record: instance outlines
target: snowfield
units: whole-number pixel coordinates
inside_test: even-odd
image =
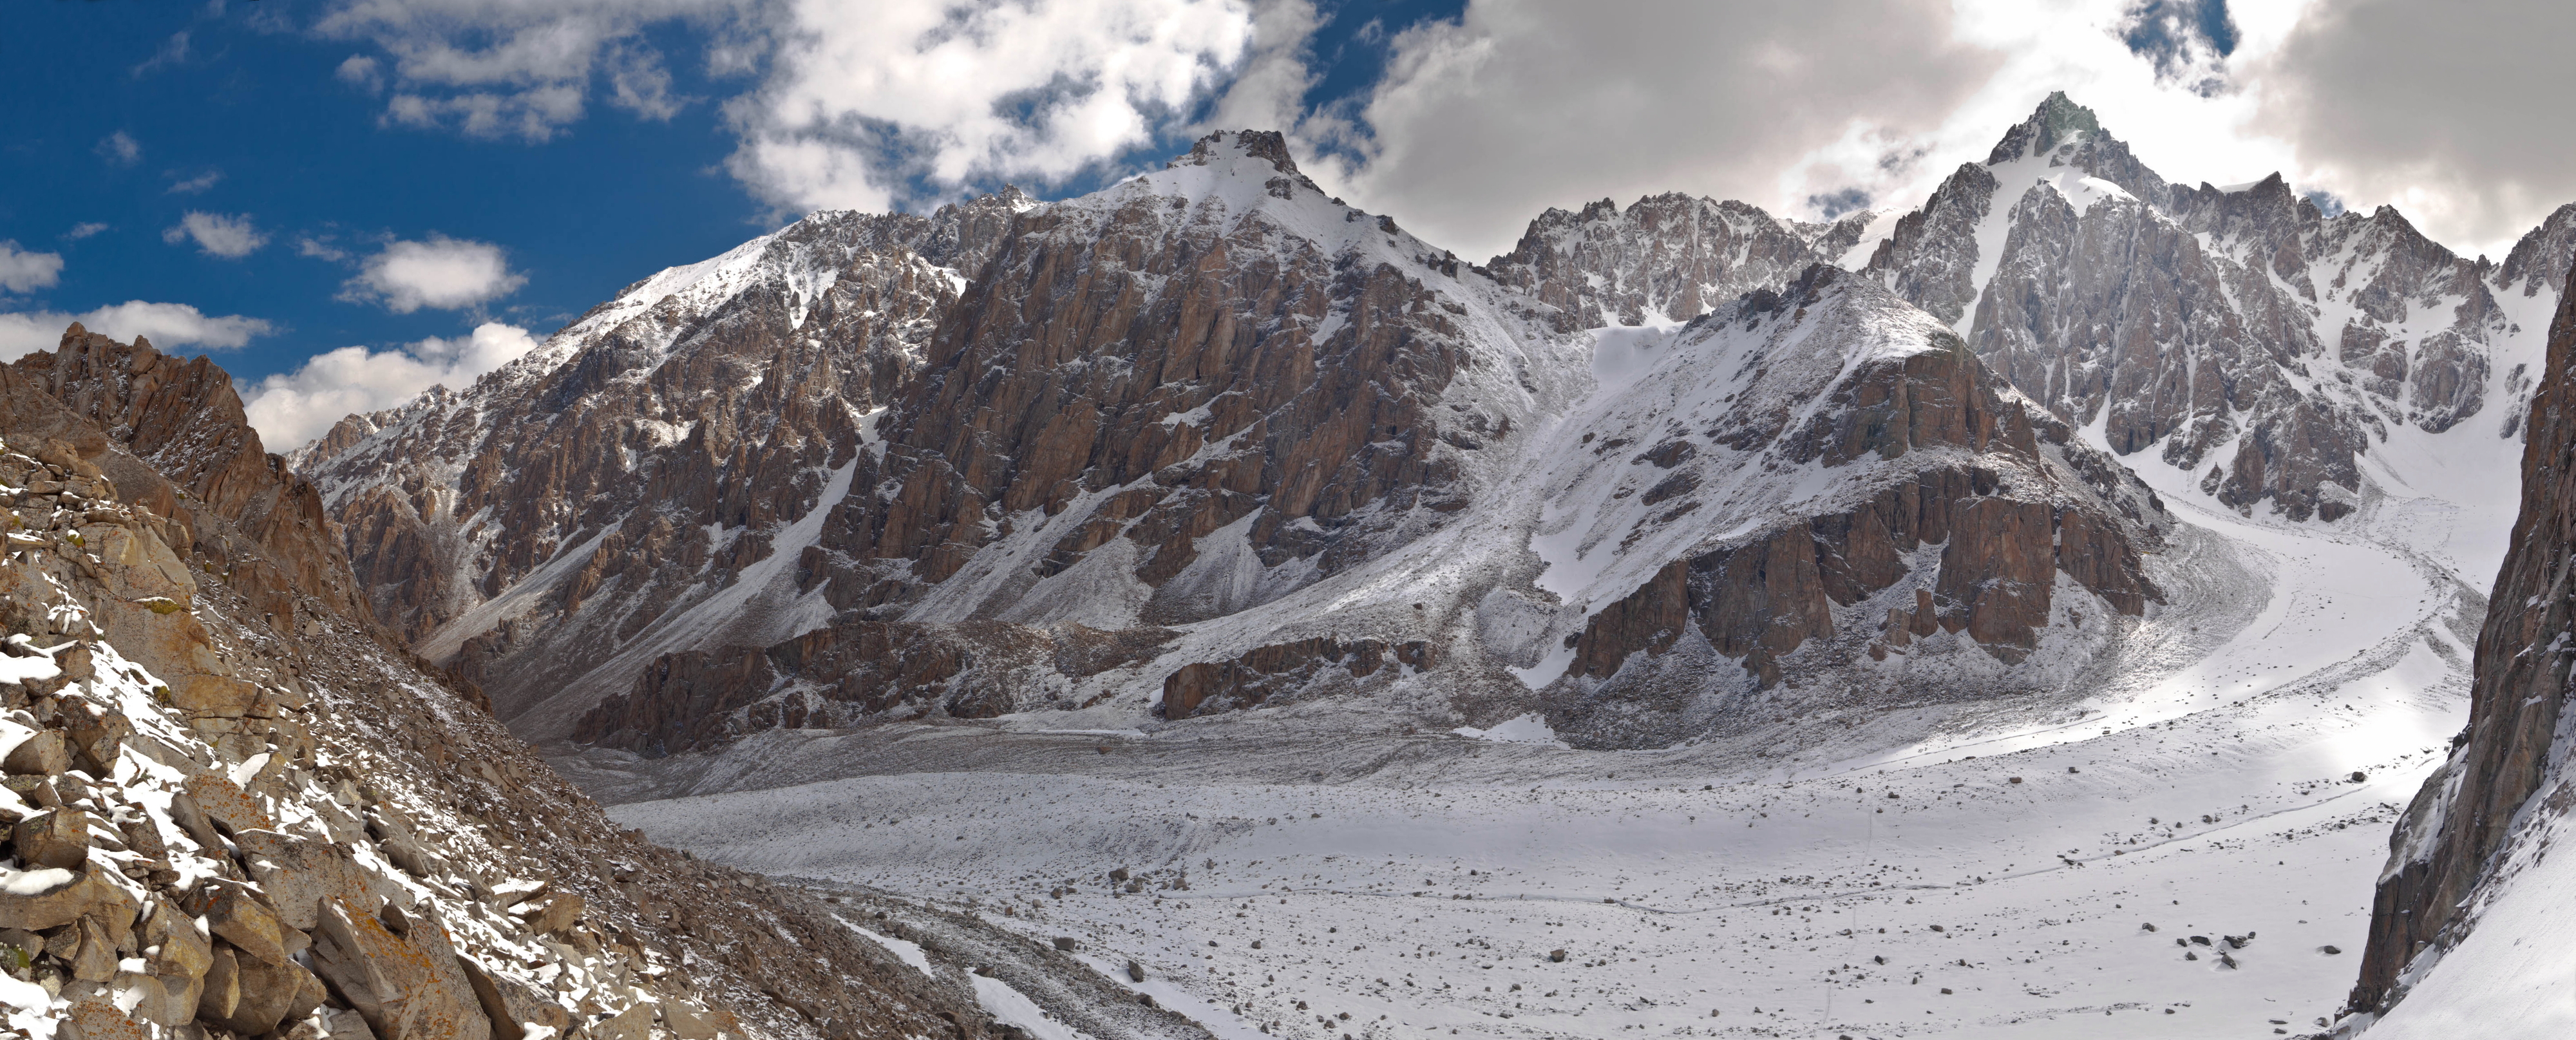
[[[923,900],[1044,941],[1066,935],[1123,986],[1129,959],[1146,969],[1144,991],[1225,1036],[2167,1036],[2315,1031],[2351,987],[2391,822],[2464,720],[2465,662],[2483,602],[2445,567],[2351,529],[2251,521],[2173,499],[2206,547],[2238,554],[2225,587],[2179,589],[2137,642],[2161,649],[2068,717],[1996,718],[1889,752],[1867,735],[1774,758],[1730,744],[1621,752],[1565,750],[1529,718],[1473,733],[1410,733],[1342,707],[1272,708],[1145,733],[1041,730],[1029,719],[756,737],[722,755],[649,761],[595,752],[573,763],[583,782],[654,840],[748,869]]]

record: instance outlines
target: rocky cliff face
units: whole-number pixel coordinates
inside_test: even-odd
[[[148,507],[180,525],[169,533],[179,549],[205,556],[232,586],[259,605],[262,621],[281,633],[296,629],[299,598],[309,598],[334,615],[354,618],[367,616],[347,576],[348,565],[313,486],[264,449],[225,373],[205,358],[184,359],[160,353],[143,337],[123,345],[74,323],[54,351],[28,354],[10,367],[34,389],[54,398],[86,424],[66,424],[60,434],[79,442],[102,435],[122,450],[110,457],[138,461],[161,476]],[[127,484],[144,476],[127,472]]]
[[[2569,582],[2569,562],[2576,554],[2576,296],[2562,302],[2550,332],[2544,374],[2530,405],[2519,516],[2476,648],[2469,725],[2454,741],[2450,759],[2426,781],[2391,837],[2391,857],[2376,890],[2369,942],[2350,1006],[2354,1011],[2383,1012],[2477,924],[2482,908],[2510,885],[2513,875],[2537,865],[2570,802],[2564,755],[2571,739],[2564,722],[2570,694],[2571,633],[2576,633],[2576,587]]]
[[[326,492],[372,610],[407,639],[499,693],[504,715],[523,709],[532,686],[571,681],[654,619],[685,612],[774,551],[779,522],[812,513],[827,495],[845,494],[866,423],[921,363],[932,331],[962,282],[953,265],[973,266],[1026,199],[1011,192],[925,217],[821,214],[704,263],[662,273],[631,288],[467,393],[437,391],[399,410],[349,419],[296,458]],[[721,640],[758,641],[794,633],[815,619],[799,624],[745,618]]]
[[[2424,237],[2392,208],[2328,217],[2277,177],[2232,188],[2171,186],[2101,128],[2093,113],[2056,94],[2008,134],[1985,163],[1965,165],[1875,248],[1866,269],[1910,301],[1954,324],[1982,359],[2069,425],[2087,429],[2124,458],[2144,453],[2194,475],[2197,489],[2229,508],[2332,521],[2429,478],[2419,456],[2440,453],[2508,479],[2511,453],[2478,449],[2518,435],[2519,407],[2556,292],[2549,244],[2567,239],[2576,214],[2563,210],[2528,235],[2506,266],[2462,258]]]
[[[8,824],[9,882],[0,893],[0,973],[14,1031],[41,1039],[167,1035],[415,1038],[987,1035],[987,1023],[962,982],[923,977],[854,935],[820,903],[755,877],[699,864],[626,833],[438,675],[420,670],[379,627],[348,612],[346,572],[310,582],[285,564],[322,547],[282,507],[313,500],[244,429],[219,372],[74,331],[64,353],[0,370],[0,628],[0,823]],[[252,560],[271,562],[286,584],[239,580]],[[134,423],[104,429],[90,417],[128,416]]]

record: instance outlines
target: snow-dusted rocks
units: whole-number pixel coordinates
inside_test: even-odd
[[[1678,686],[1729,695],[1797,680],[1835,692],[1910,685],[1937,699],[2046,688],[2116,638],[2113,617],[2138,617],[2158,595],[2142,563],[2172,522],[2146,487],[1990,375],[1951,330],[1868,279],[1818,265],[1778,293],[1765,290],[1667,333],[1606,336],[1594,360],[1605,386],[1553,434],[1548,479],[1530,490],[1546,502],[1531,544],[1547,565],[1536,584],[1571,603],[1596,605],[1564,657],[1553,655],[1525,677],[1575,701],[1575,716],[1620,716]],[[1743,704],[1714,717],[1702,703],[1700,726],[1735,727],[1759,714]],[[1712,656],[1742,663],[1738,680],[1707,668]]]
[[[1577,214],[1552,208],[1533,221],[1512,253],[1493,258],[1483,270],[1500,283],[1553,310],[1547,319],[1561,331],[1653,322],[1686,321],[1756,289],[1780,286],[1814,263],[1835,263],[1860,241],[1873,216],[1864,212],[1825,225],[1782,219],[1747,204],[1670,193],[1642,198],[1623,211],[1608,199],[1588,204]]]
[[[0,1008],[13,1032],[34,1038],[195,1036],[193,1029],[245,1036],[421,1038],[647,1036],[660,1026],[694,1037],[919,1036],[979,1023],[968,985],[918,978],[853,937],[816,902],[649,845],[618,827],[442,677],[425,670],[372,621],[337,610],[346,569],[302,589],[289,566],[253,579],[246,564],[330,548],[325,530],[275,506],[311,497],[250,435],[221,372],[179,365],[149,349],[89,338],[74,328],[69,352],[0,370],[0,773],[0,822],[9,825],[0,907]],[[256,453],[243,465],[217,453],[168,451],[153,428],[193,431],[184,443]],[[105,430],[72,408],[100,405],[145,422]],[[28,375],[115,358],[63,383]]]

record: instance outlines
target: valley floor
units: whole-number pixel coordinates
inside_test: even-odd
[[[1565,750],[1532,721],[1478,737],[1416,734],[1287,709],[1147,733],[1048,731],[1041,720],[765,735],[723,754],[648,761],[596,752],[565,761],[568,771],[656,841],[739,867],[924,901],[1036,939],[1077,938],[1081,957],[1125,986],[1131,958],[1148,976],[1139,988],[1225,1037],[1627,1036],[2150,1037],[2313,1033],[2352,985],[2391,822],[2463,722],[2467,650],[2480,605],[2451,571],[2414,553],[2329,528],[2264,526],[2190,507],[2175,508],[2235,546],[2266,587],[2208,590],[2239,609],[2166,612],[2147,626],[2200,624],[2223,613],[2234,636],[2164,640],[2191,651],[2114,678],[2082,710],[1946,733],[1902,748],[1803,749],[1794,761],[1708,745],[1642,753]],[[1079,1035],[988,978],[988,1008],[1044,1037]],[[1132,870],[1142,891],[1113,893],[1107,873]]]

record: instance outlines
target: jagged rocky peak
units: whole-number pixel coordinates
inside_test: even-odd
[[[2008,130],[1992,151],[1987,161],[1987,165],[1999,165],[2019,159],[2045,155],[2063,145],[2071,145],[2103,131],[2097,116],[2091,109],[2075,103],[2062,91],[2053,91],[2044,99],[2029,118]]]
[[[1190,152],[1167,163],[1165,169],[1187,166],[1203,166],[1237,160],[1266,161],[1274,172],[1302,177],[1282,133],[1277,131],[1243,130],[1212,132],[1195,142]]]
[[[13,1032],[32,1037],[279,1036],[302,1040],[475,1040],[487,1037],[931,1036],[974,1018],[972,996],[919,975],[854,937],[821,904],[758,879],[661,850],[620,828],[442,677],[422,670],[366,620],[331,609],[330,588],[242,586],[237,552],[271,544],[243,529],[277,525],[274,512],[222,510],[221,502],[271,500],[258,486],[197,495],[193,478],[231,465],[178,452],[150,429],[220,431],[229,415],[205,374],[138,344],[97,343],[76,328],[55,365],[0,368],[0,811],[9,869],[0,893],[0,981]],[[103,428],[93,417],[145,418],[148,429]],[[299,623],[277,625],[276,596],[293,598]]]
[[[2328,217],[2277,174],[2240,186],[2175,187],[2137,161],[2089,112],[2059,94],[2007,134],[1987,163],[1964,166],[1875,246],[1865,270],[1908,300],[1953,324],[1985,362],[2046,408],[2125,457],[2152,450],[2163,464],[2193,473],[2196,490],[2227,508],[2333,521],[2443,475],[2394,471],[2390,482],[2364,463],[2381,444],[2449,434],[2503,399],[2509,406],[2478,436],[2451,441],[2453,459],[2505,480],[2512,461],[2485,436],[2513,436],[2527,379],[2547,305],[2532,277],[2551,267],[2536,244],[2506,277],[2492,264],[2464,259],[2424,237],[2392,208]],[[2531,302],[2500,305],[2505,281]],[[2409,444],[2391,456],[2406,461],[2433,457]]]
[[[263,615],[282,632],[293,629],[306,601],[338,616],[365,617],[316,487],[263,448],[226,373],[205,357],[185,358],[161,353],[141,336],[124,344],[71,324],[53,352],[33,352],[10,364],[11,372],[95,427],[111,443],[153,468],[154,498],[145,500],[186,529],[173,535],[220,565],[230,583],[263,605]],[[146,479],[140,470],[117,475],[120,488]]]
[[[1855,214],[1827,224],[1778,218],[1746,203],[1668,193],[1643,197],[1624,210],[1608,199],[1586,204],[1579,213],[1552,208],[1533,220],[1512,253],[1493,258],[1483,269],[1498,282],[1530,298],[1553,327],[1565,331],[1604,326],[1687,321],[1754,289],[1782,284],[1813,264],[1839,262],[1860,240],[1872,214]]]

